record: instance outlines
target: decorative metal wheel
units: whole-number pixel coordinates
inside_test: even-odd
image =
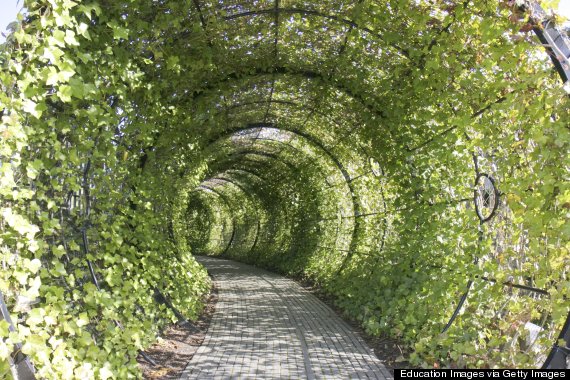
[[[382,170],[379,163],[374,158],[370,157],[369,160],[369,165],[370,163],[371,170],[374,176],[379,177],[382,175]]]
[[[482,173],[477,176],[475,183],[474,198],[476,213],[482,223],[486,222],[494,216],[498,207],[500,199],[500,194],[496,186],[493,178],[486,174]]]

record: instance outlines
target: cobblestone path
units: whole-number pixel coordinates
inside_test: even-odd
[[[231,261],[202,256],[196,258],[208,269],[218,288],[218,303],[205,340],[183,373],[181,379],[392,379],[390,373],[361,338],[327,306],[295,282],[278,275],[247,265]]]

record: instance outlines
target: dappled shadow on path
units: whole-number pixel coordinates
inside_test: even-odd
[[[363,378],[384,379],[392,376],[358,335],[327,306],[310,293],[294,282],[278,275],[236,262],[199,256],[199,261],[205,265],[214,279],[219,290],[219,301],[208,333],[203,343],[185,371],[183,378],[259,378],[263,379],[294,378],[326,378],[330,379]]]

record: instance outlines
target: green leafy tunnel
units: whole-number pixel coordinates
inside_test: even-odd
[[[409,346],[413,365],[496,366],[540,366],[563,347],[570,304],[569,253],[569,99],[539,40],[529,30],[543,28],[520,3],[505,1],[330,0],[326,1],[94,0],[25,1],[27,12],[1,49],[0,235],[0,301],[6,311],[0,323],[0,374],[8,376],[17,361],[28,361],[39,378],[125,378],[138,376],[136,354],[150,345],[164,326],[175,320],[197,318],[211,283],[193,254],[208,254],[240,260],[311,281],[336,298],[337,304],[371,334],[396,336]]]

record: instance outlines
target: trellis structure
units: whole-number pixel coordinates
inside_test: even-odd
[[[28,16],[3,48],[0,143],[2,216],[0,291],[4,294],[0,372],[49,378],[125,378],[137,373],[135,358],[170,320],[196,318],[209,285],[205,271],[192,259],[192,253],[221,255],[309,279],[337,298],[337,303],[372,334],[391,334],[410,344],[413,365],[568,367],[570,292],[567,213],[570,206],[568,98],[556,75],[568,81],[568,40],[535,3],[451,1],[209,1],[26,1]],[[544,56],[544,46],[555,67]]]

